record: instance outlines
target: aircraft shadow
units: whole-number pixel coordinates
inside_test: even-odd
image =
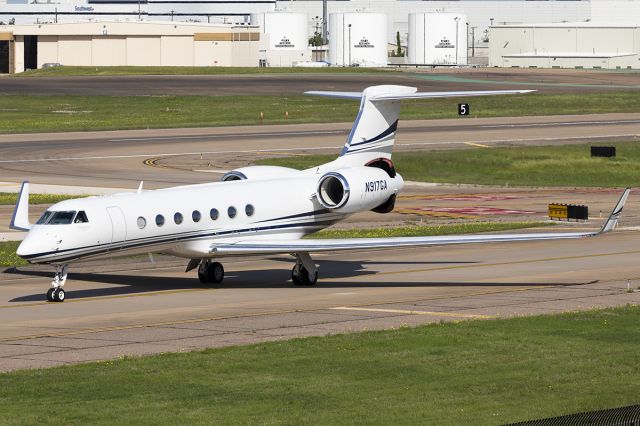
[[[103,273],[70,273],[65,288],[67,298],[78,299],[99,297],[120,296],[150,292],[191,289],[239,289],[294,288],[303,291],[309,287],[293,287],[290,278],[290,268],[241,271],[228,271],[224,282],[216,285],[200,283],[193,272],[183,277],[173,277]],[[424,287],[473,287],[477,286],[503,288],[529,286],[539,286],[543,283],[517,283],[437,281],[428,281],[425,272],[425,282],[415,282],[393,281],[393,277],[389,277],[389,282],[355,282],[352,278],[367,276],[375,276],[377,272],[364,269],[368,262],[323,260],[319,261],[321,274],[318,286],[325,288],[337,288],[366,287],[379,288]],[[16,270],[16,274],[30,276],[43,277],[43,288],[42,293],[21,296],[10,300],[10,302],[25,302],[42,301],[52,273],[48,271],[30,270]],[[78,289],[73,286],[73,281],[83,281],[116,285],[112,287],[89,289]],[[421,264],[425,265],[438,264],[477,263],[475,262],[389,262],[395,264]],[[560,286],[574,285],[577,283],[544,283],[544,284]],[[321,281],[324,279],[338,279],[338,281]],[[383,262],[369,262],[379,264]]]

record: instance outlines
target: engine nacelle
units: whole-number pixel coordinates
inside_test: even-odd
[[[386,203],[391,199],[395,200],[395,194],[401,190],[404,183],[402,177],[398,174],[391,178],[385,170],[376,167],[359,167],[347,168],[325,173],[318,182],[317,191],[317,198],[322,207],[344,213],[352,213],[374,209]]]
[[[221,179],[221,181],[252,180],[261,180],[282,177],[292,173],[298,172],[298,170],[290,168],[277,166],[249,166],[233,170],[224,174]]]

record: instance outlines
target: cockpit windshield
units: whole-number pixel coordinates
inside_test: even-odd
[[[74,211],[61,211],[59,212],[54,212],[52,216],[46,224],[52,225],[65,224],[71,224],[73,219],[76,212]]]
[[[36,223],[38,225],[46,224],[53,214],[53,212],[49,211],[45,211],[41,217],[40,217]]]

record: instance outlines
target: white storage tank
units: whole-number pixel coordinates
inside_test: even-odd
[[[341,66],[350,66],[354,65],[368,67],[379,67],[387,65],[387,18],[385,14],[369,13],[339,13],[330,15],[328,36],[329,40],[329,61],[332,65]]]
[[[267,66],[291,66],[298,62],[310,61],[311,52],[308,46],[308,42],[309,38],[308,29],[307,15],[303,13],[293,13],[275,12],[273,13],[255,14],[251,16],[251,24],[260,26],[261,35],[260,46],[262,58]]]
[[[409,29],[407,50],[408,54],[408,63],[413,64],[436,64],[467,65],[467,18],[465,14],[449,13],[415,13],[409,15],[408,25]]]

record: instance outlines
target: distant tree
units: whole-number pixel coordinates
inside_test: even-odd
[[[396,55],[397,57],[401,57],[404,56],[403,53],[401,46],[401,42],[399,30],[396,35],[397,48]]]
[[[309,45],[314,46],[320,46],[324,44],[323,41],[321,33],[315,32],[313,36],[309,38]]]

